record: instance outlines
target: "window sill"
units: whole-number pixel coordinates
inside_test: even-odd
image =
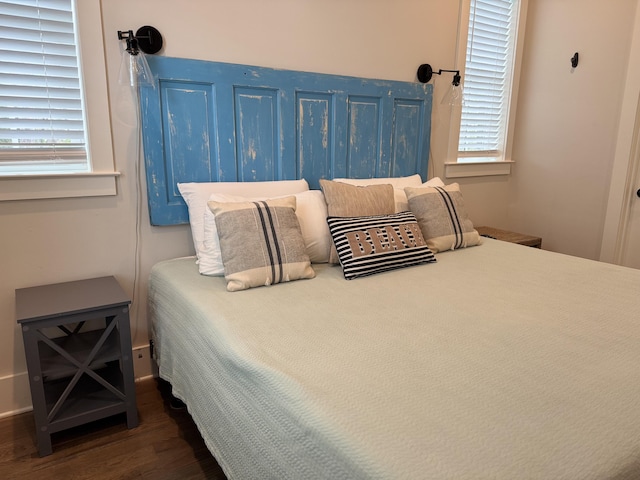
[[[60,174],[26,175],[10,175],[0,176],[0,201],[39,199],[109,196],[116,195],[116,178],[121,172],[92,172],[90,173]]]
[[[445,178],[477,177],[482,176],[510,175],[513,161],[487,161],[485,162],[467,162],[463,163],[453,162],[445,162]]]

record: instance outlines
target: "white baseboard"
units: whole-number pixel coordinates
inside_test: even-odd
[[[10,375],[4,377],[0,377],[0,418],[2,418],[32,410],[31,401],[30,390],[27,373],[22,371],[22,373]]]
[[[0,377],[0,418],[14,415],[32,410],[30,388],[26,371],[2,377]],[[134,375],[137,380],[153,376],[154,372],[153,363],[151,358],[149,345],[144,345],[133,349],[133,355]]]

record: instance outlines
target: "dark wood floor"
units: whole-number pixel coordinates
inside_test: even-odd
[[[136,429],[127,430],[125,416],[117,416],[85,426],[55,434],[53,438],[53,454],[42,458],[37,455],[34,421],[31,413],[22,414],[0,420],[0,479],[151,479],[155,480],[194,479],[227,480],[223,472],[207,449],[198,431],[186,410],[172,409],[170,405],[171,398],[167,384],[149,378],[136,384],[137,400],[140,423]]]

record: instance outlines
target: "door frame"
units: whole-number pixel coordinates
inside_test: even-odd
[[[629,214],[634,190],[640,186],[637,182],[640,171],[640,64],[631,60],[640,56],[640,5],[637,5],[631,46],[629,54],[628,68],[622,101],[611,180],[600,253],[600,260],[610,263],[620,264],[625,253]]]

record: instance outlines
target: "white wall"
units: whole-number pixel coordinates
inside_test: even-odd
[[[130,126],[133,106],[117,85],[121,46],[115,32],[152,24],[162,32],[165,42],[164,55],[414,82],[417,65],[427,62],[440,69],[454,66],[459,2],[450,0],[202,0],[102,0],[102,4],[116,168],[122,172],[116,197],[0,202],[0,412],[24,407],[29,401],[20,331],[15,324],[14,288],[111,274],[115,275],[129,293],[133,294],[136,229],[136,130]],[[637,0],[530,0],[527,44],[514,159],[518,162],[511,177],[470,178],[460,181],[473,222],[486,224],[544,236],[544,247],[597,259],[621,96],[633,15]],[[135,346],[147,343],[145,280],[152,265],[160,260],[194,253],[188,226],[150,227],[143,191],[140,253],[141,267],[139,287],[132,311]],[[441,175],[448,141],[449,112],[435,105],[432,126],[432,162],[435,175]],[[569,59],[577,49],[583,57],[575,73],[568,72]],[[448,83],[436,80],[435,97],[441,96]]]
[[[510,184],[509,207],[506,223],[510,228],[543,237],[543,248],[594,259],[599,257],[624,86],[637,0],[619,0],[603,2],[599,0],[530,0],[529,6],[523,67],[519,93],[518,115],[513,157],[516,162]],[[577,50],[580,55],[580,63],[573,72],[569,60]]]

